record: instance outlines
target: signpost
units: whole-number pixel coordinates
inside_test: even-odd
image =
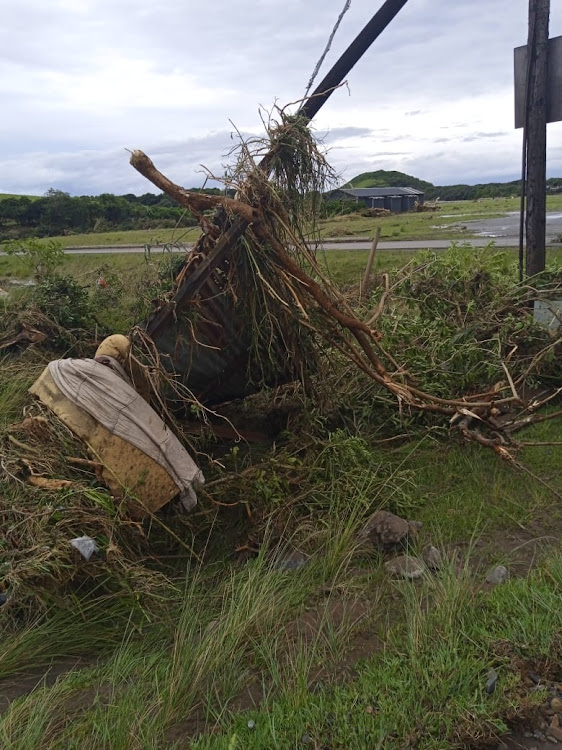
[[[532,276],[544,270],[545,264],[546,198],[546,127],[548,119],[558,110],[556,86],[560,86],[560,79],[553,72],[554,55],[549,69],[549,26],[550,0],[529,0],[529,26],[528,43],[526,48],[515,50],[516,127],[523,127],[523,145],[521,201],[520,262],[519,274],[523,276],[523,225],[526,200],[526,276]]]

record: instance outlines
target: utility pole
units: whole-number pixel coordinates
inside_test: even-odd
[[[550,0],[529,0],[529,23],[526,116],[525,130],[527,171],[526,249],[526,276],[532,276],[544,270],[546,255],[545,249],[546,235],[546,143],[548,48]]]

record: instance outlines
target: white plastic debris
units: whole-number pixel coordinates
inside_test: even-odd
[[[99,549],[94,539],[88,536],[82,536],[71,540],[70,543],[75,549],[77,549],[84,558],[89,561],[93,554],[99,552]]]

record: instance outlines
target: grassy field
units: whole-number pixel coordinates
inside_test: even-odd
[[[198,227],[187,229],[178,230],[170,229],[161,229],[118,231],[68,235],[52,238],[60,242],[65,247],[106,246],[133,245],[138,246],[149,245],[154,248],[173,243],[191,243],[199,236],[200,232]]]
[[[526,687],[526,666],[543,677],[554,674],[562,636],[562,558],[550,539],[561,526],[559,505],[541,483],[525,481],[481,448],[427,443],[395,449],[372,448],[370,471],[359,460],[357,438],[330,437],[318,465],[329,479],[308,498],[317,518],[286,543],[313,553],[309,564],[296,571],[282,569],[283,551],[265,544],[258,558],[245,564],[209,560],[205,565],[187,564],[182,578],[179,564],[158,614],[139,618],[143,600],[111,598],[101,603],[75,597],[69,610],[53,606],[51,614],[20,633],[3,637],[0,694],[18,695],[0,715],[0,746],[16,750],[48,750],[89,747],[111,750],[206,748],[219,750],[323,747],[336,748],[464,748],[505,733],[509,715],[532,716],[540,698]],[[425,523],[420,545],[430,540],[446,552],[442,571],[414,583],[389,581],[377,556],[357,547],[355,534],[365,513],[387,504]],[[508,564],[513,576],[510,582],[493,590],[481,585],[488,564]],[[562,452],[541,452],[541,475],[559,483]],[[551,425],[527,434],[531,439],[555,440],[560,430]],[[493,697],[485,692],[488,670],[495,669],[500,678]],[[522,461],[535,469],[535,450],[529,449]],[[262,501],[257,489],[249,500],[256,511]],[[347,471],[331,462],[345,457]]]
[[[319,412],[302,413],[292,433],[280,435],[272,446],[222,445],[215,463],[201,455],[208,481],[196,515],[183,524],[163,516],[183,544],[165,534],[155,521],[143,525],[137,541],[145,574],[121,564],[123,543],[119,517],[113,517],[101,562],[67,561],[67,567],[98,565],[107,578],[119,576],[119,588],[103,594],[106,579],[87,580],[73,591],[63,590],[49,561],[68,536],[84,534],[84,526],[66,514],[80,490],[43,493],[1,476],[0,497],[15,509],[31,506],[54,541],[40,560],[33,589],[45,606],[29,613],[19,629],[0,612],[0,748],[8,750],[273,750],[373,750],[487,748],[514,726],[512,719],[533,722],[544,695],[529,686],[529,671],[545,679],[560,679],[562,640],[562,506],[562,446],[559,420],[545,421],[521,433],[518,470],[482,446],[459,441],[445,426],[419,429],[402,413],[407,439],[386,440],[382,412],[371,409],[368,393],[356,429],[337,429]],[[154,253],[148,261],[141,255],[65,256],[60,269],[102,296],[95,283],[101,271],[117,294],[98,307],[123,332],[134,322],[134,295],[148,293],[168,256]],[[359,542],[357,533],[370,513],[383,506],[424,524],[413,549],[432,543],[444,552],[442,568],[415,581],[394,580],[385,572],[379,552]],[[26,391],[49,355],[40,351],[5,357],[0,368],[0,430],[20,418],[29,398]],[[324,255],[331,275],[342,288],[356,283],[364,270],[366,251],[333,252]],[[416,256],[411,252],[379,252],[374,273],[392,272]],[[483,583],[488,566],[500,563],[510,568],[510,581],[495,588]],[[113,507],[108,494],[93,485],[86,488],[100,516]],[[22,275],[21,260],[0,256],[0,276]],[[243,558],[258,528],[264,529],[258,555]],[[18,532],[19,519],[4,528],[0,548]],[[297,569],[286,563],[297,549],[308,561]],[[487,691],[488,672],[493,669],[499,675],[494,692]],[[245,481],[244,470],[262,461],[264,468]],[[548,260],[562,264],[562,250],[556,250]],[[227,479],[240,472],[239,485]]]
[[[496,218],[519,209],[519,198],[499,198],[474,201],[461,201],[442,204],[441,210],[434,213],[411,213],[394,215],[380,219],[368,218],[357,215],[338,217],[322,223],[322,237],[373,236],[376,227],[381,226],[381,238],[387,240],[411,240],[450,239],[458,241],[474,236],[465,226],[466,222],[487,218]],[[547,211],[558,211],[562,209],[562,195],[555,195],[547,197]]]
[[[500,198],[475,201],[462,201],[443,204],[440,211],[433,213],[415,213],[395,215],[379,219],[363,217],[359,215],[337,217],[321,222],[320,231],[323,238],[334,237],[373,236],[376,227],[381,226],[381,238],[387,240],[410,240],[449,239],[458,241],[472,236],[464,227],[466,222],[483,218],[495,218],[519,209],[519,199]],[[193,242],[199,235],[199,228],[178,231],[170,229],[121,231],[87,234],[67,235],[55,238],[61,242],[64,247],[139,245],[148,244],[152,246],[176,242]],[[547,208],[551,211],[562,210],[562,196],[556,195],[547,198]]]

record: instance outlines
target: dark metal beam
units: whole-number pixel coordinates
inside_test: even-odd
[[[330,96],[334,89],[339,86],[354,66],[409,0],[386,0],[378,11],[344,52],[299,110],[298,114],[310,120],[315,116]]]

